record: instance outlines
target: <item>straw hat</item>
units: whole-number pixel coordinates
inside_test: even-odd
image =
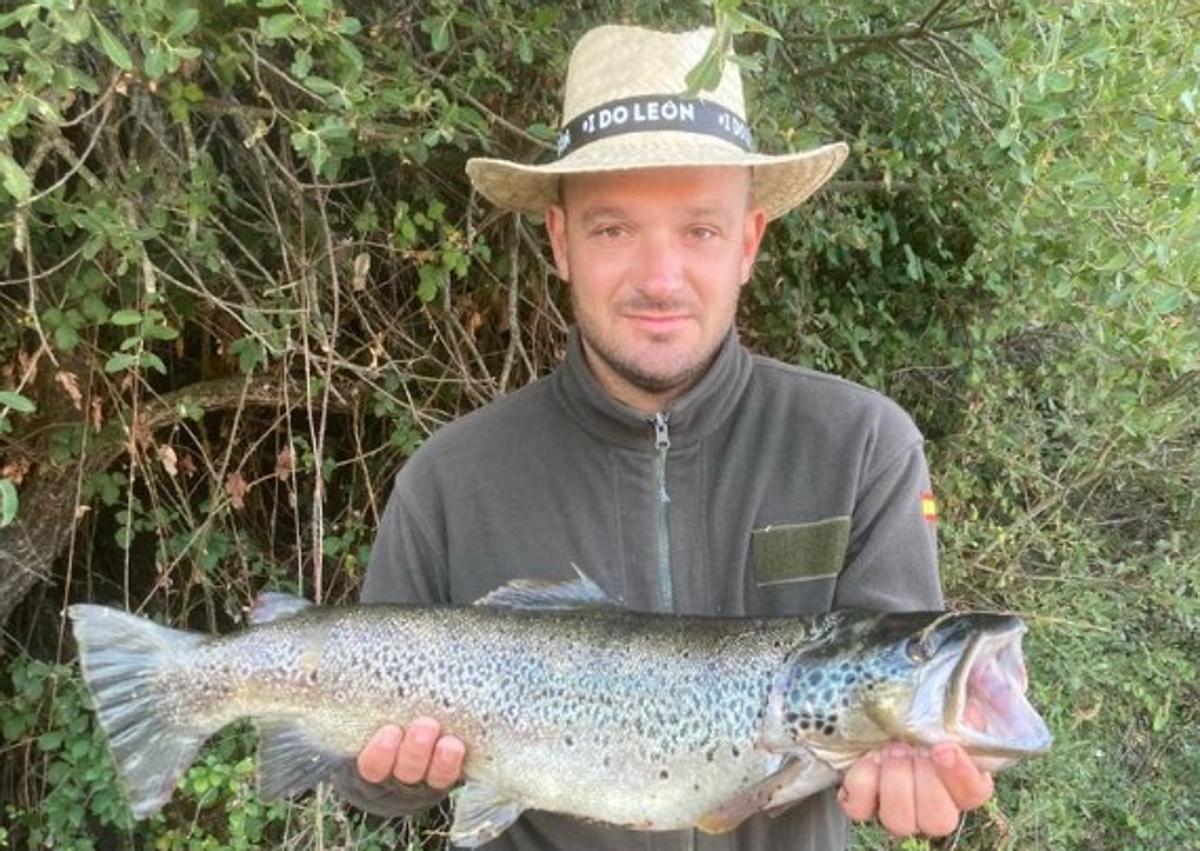
[[[556,160],[545,165],[530,165],[492,158],[472,158],[465,168],[475,188],[497,206],[538,214],[558,199],[558,178],[565,174],[679,166],[742,165],[753,168],[752,189],[755,200],[772,220],[799,205],[828,180],[847,157],[847,145],[838,142],[803,152],[773,156],[755,153],[746,121],[742,84],[737,64],[727,61],[718,87],[695,98],[684,98],[686,74],[702,59],[714,32],[709,28],[676,34],[628,26],[607,25],[590,30],[578,41],[569,61]]]

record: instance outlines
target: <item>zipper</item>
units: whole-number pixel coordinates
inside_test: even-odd
[[[657,509],[657,553],[660,600],[665,612],[670,613],[674,611],[674,602],[671,572],[668,509],[670,500],[667,490],[667,459],[670,443],[668,426],[669,414],[664,412],[657,412],[652,419],[656,457],[655,469],[658,500]]]

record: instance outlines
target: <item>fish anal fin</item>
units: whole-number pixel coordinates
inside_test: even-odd
[[[521,804],[505,797],[488,784],[475,781],[469,781],[454,794],[454,816],[449,838],[452,845],[470,848],[476,847],[495,838],[505,831],[521,814],[524,808]]]
[[[616,607],[621,605],[576,566],[572,565],[577,575],[575,579],[562,581],[521,579],[510,581],[476,600],[475,604],[523,609],[561,610],[592,607]]]
[[[301,597],[283,592],[264,591],[257,595],[247,614],[248,622],[254,625],[267,623],[290,616],[311,607],[313,603]]]
[[[351,758],[343,754],[333,753],[312,742],[311,738],[293,722],[276,720],[259,721],[260,746],[259,755],[259,796],[266,801],[289,797],[309,789],[327,778]]]

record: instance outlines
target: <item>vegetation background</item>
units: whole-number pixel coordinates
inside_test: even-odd
[[[522,0],[33,0],[0,11],[0,849],[438,848],[435,822],[386,824],[343,809],[323,793],[268,807],[254,797],[252,731],[232,728],[213,741],[162,815],[133,825],[82,693],[62,612],[71,600],[112,602],[174,624],[221,631],[237,626],[256,591],[275,586],[334,603],[354,599],[391,473],[439,425],[551,370],[563,350],[567,300],[550,271],[540,228],[475,199],[462,173],[466,157],[487,152],[529,161],[547,156],[569,45],[593,23],[619,21],[684,28],[715,20],[743,54],[759,147],[778,152],[843,138],[854,152],[836,181],[800,211],[773,225],[739,321],[751,348],[868,383],[901,401],[925,429],[939,494],[946,586],[954,605],[1011,608],[1028,617],[1032,692],[1058,738],[1053,753],[1004,774],[996,799],[935,848],[1200,848],[1200,287],[1199,4],[1164,0],[920,0],[778,0],[526,2]],[[878,829],[859,830],[860,847],[888,846]]]

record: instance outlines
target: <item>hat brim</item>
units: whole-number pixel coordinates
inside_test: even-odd
[[[780,155],[749,153],[715,139],[694,134],[658,131],[653,133],[634,133],[596,141],[555,162],[543,165],[531,165],[491,158],[472,158],[467,162],[466,171],[477,191],[497,206],[533,214],[542,214],[548,205],[558,203],[559,177],[571,174],[698,166],[742,166],[752,168],[752,193],[755,203],[763,209],[768,219],[774,219],[801,204],[826,182],[847,158],[848,146],[839,142],[802,152]]]

